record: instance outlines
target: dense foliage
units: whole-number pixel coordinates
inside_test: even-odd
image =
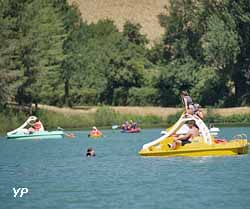
[[[12,101],[22,104],[41,103],[61,106],[106,104],[113,105],[152,105],[175,106],[180,104],[179,94],[181,90],[188,90],[197,102],[203,105],[224,106],[250,105],[250,5],[248,0],[220,0],[195,1],[189,0],[169,0],[168,15],[159,15],[159,20],[166,32],[160,42],[149,48],[147,37],[140,33],[140,25],[126,22],[121,33],[111,20],[103,20],[93,24],[88,24],[81,19],[81,15],[76,5],[68,5],[67,0],[1,0],[0,5],[0,104]]]

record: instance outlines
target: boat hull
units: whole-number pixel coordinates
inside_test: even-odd
[[[102,137],[103,137],[102,133],[101,135],[90,135],[90,138],[94,139],[98,139]]]
[[[139,128],[135,128],[137,129],[125,130],[121,130],[121,133],[138,133],[142,130]]]
[[[8,135],[7,136],[8,139],[17,140],[21,140],[38,139],[60,139],[64,137],[64,132],[62,131],[50,131],[52,132],[46,131],[43,131],[39,132],[35,132],[30,134],[28,133],[19,133]]]
[[[212,144],[210,145],[202,143],[194,144],[186,144],[188,145],[178,147],[175,151],[167,147],[166,145],[162,144],[157,147],[152,148],[147,150],[143,150],[143,148],[139,153],[140,155],[145,156],[155,156],[170,157],[174,157],[178,156],[183,157],[191,157],[212,156],[228,156],[246,154],[249,152],[249,145],[247,141],[248,140],[244,140],[240,139],[238,140],[234,140],[226,143],[216,144]]]

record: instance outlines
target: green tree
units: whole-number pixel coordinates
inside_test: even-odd
[[[153,105],[157,105],[158,103],[159,96],[158,95],[158,89],[151,87],[143,87],[139,88],[135,87],[133,87],[129,89],[128,101],[127,101],[129,105],[135,106],[137,105],[142,106]]]
[[[78,8],[74,5],[66,7],[63,11],[65,16],[64,21],[64,27],[67,32],[67,36],[63,44],[63,51],[65,58],[61,65],[60,72],[60,76],[64,84],[64,99],[63,103],[68,106],[72,106],[72,99],[70,96],[70,90],[72,89],[72,85],[71,85],[73,77],[80,71],[82,65],[81,64],[82,55],[80,52],[82,44],[84,45],[88,37],[88,26],[82,22]]]
[[[85,28],[87,36],[87,38],[77,45],[80,45],[79,52],[79,70],[76,74],[72,81],[75,85],[71,88],[76,92],[80,90],[79,92],[86,92],[86,90],[91,89],[96,91],[96,101],[100,103],[105,102],[107,98],[105,94],[107,87],[108,80],[109,64],[113,54],[118,53],[117,44],[121,39],[121,35],[120,33],[112,21],[108,20],[103,20],[105,21],[100,21],[95,24],[92,24]]]
[[[140,45],[144,46],[149,43],[145,35],[140,34],[141,26],[140,24],[134,24],[128,21],[126,21],[123,27],[123,36],[127,38],[129,42],[131,42],[137,45]]]
[[[186,58],[188,59],[180,60],[176,60],[172,62],[166,66],[162,67],[161,70],[160,76],[158,82],[156,86],[159,90],[159,96],[160,104],[164,106],[175,106],[181,103],[180,94],[181,90],[189,90],[193,88],[199,78],[198,79],[198,74],[199,66],[197,62],[191,58]]]
[[[249,93],[250,85],[250,61],[249,57],[250,51],[250,5],[248,0],[242,0],[238,1],[228,0],[226,6],[228,11],[233,19],[235,23],[235,27],[239,38],[239,46],[240,50],[237,57],[237,60],[233,67],[232,78],[234,85],[235,97],[237,101],[237,105],[244,104],[250,104],[250,97]]]
[[[228,70],[227,75],[231,76],[232,67],[236,62],[240,50],[239,48],[237,32],[232,29],[228,28],[224,21],[214,15],[208,19],[208,28],[206,33],[201,38],[204,57],[206,64],[215,68],[223,71]]]
[[[0,43],[1,41],[0,48],[0,104],[3,104],[9,101],[13,101],[15,97],[17,88],[19,83],[18,78],[20,77],[20,73],[18,67],[17,56],[18,58],[17,50],[17,46],[19,42],[20,32],[19,34],[20,28],[20,23],[19,25],[20,18],[20,14],[24,7],[26,1],[24,0],[17,1],[13,0],[5,0],[0,2]]]
[[[197,79],[190,93],[195,101],[203,106],[206,105],[211,105],[222,106],[226,105],[226,98],[229,94],[227,86],[228,79],[224,78],[220,76],[218,71],[211,67],[200,67],[202,68],[198,69],[197,75]]]
[[[134,87],[141,87],[144,81],[145,65],[145,59],[143,53],[143,48],[138,48],[137,45],[127,43],[126,48],[121,47],[121,51],[113,56],[110,61],[109,70],[107,75],[108,79],[107,91],[110,96],[111,101],[116,105],[122,105],[127,104],[127,100],[129,88]],[[122,103],[116,101],[119,100],[120,94],[124,97]],[[117,95],[113,93],[118,90],[115,89],[119,89],[119,92],[122,91],[124,92]],[[122,46],[125,43],[121,42]]]
[[[248,91],[250,74],[248,57],[249,47],[249,25],[250,21],[249,8],[249,2],[245,1],[202,1],[200,2],[188,0],[181,0],[173,1],[171,0],[168,9],[168,14],[159,16],[161,24],[166,30],[163,40],[163,47],[158,47],[158,54],[154,53],[149,59],[154,59],[153,63],[160,63],[168,69],[168,74],[163,72],[159,83],[168,88],[164,90],[171,91],[168,93],[176,95],[176,89],[181,90],[184,85],[186,89],[193,93],[195,98],[203,104],[215,105],[216,104],[233,105],[240,104],[249,97]],[[193,79],[192,85],[185,85],[185,83],[191,84],[185,75],[187,70],[183,69],[182,75],[178,73],[179,64],[188,59],[196,61],[197,67],[189,72]],[[168,79],[169,76],[176,81],[180,80],[184,83],[180,85],[173,83],[168,85],[162,78]],[[172,104],[176,104],[177,100],[171,96]],[[206,74],[203,72],[210,73],[207,80],[203,78]],[[162,92],[161,85],[157,85],[161,92]],[[158,56],[162,54],[164,61]],[[217,96],[213,93],[217,91]],[[171,67],[176,69],[170,69]]]
[[[66,36],[63,25],[63,18],[58,11],[49,0],[43,1],[35,0],[28,4],[25,8],[22,14],[22,27],[21,31],[22,35],[20,41],[19,57],[23,74],[22,79],[22,83],[19,87],[17,97],[18,103],[45,102],[52,104],[60,103],[61,91],[60,84],[61,86],[59,71],[61,63],[64,59],[63,48],[63,42]]]

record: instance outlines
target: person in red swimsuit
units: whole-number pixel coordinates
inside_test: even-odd
[[[41,130],[43,126],[40,120],[37,118],[35,122],[31,127],[30,129],[29,127],[29,131],[32,132],[37,132]]]
[[[91,130],[90,135],[100,135],[101,133],[95,126],[92,128],[92,132]]]

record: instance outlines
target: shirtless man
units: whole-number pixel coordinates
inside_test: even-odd
[[[175,135],[173,144],[168,144],[169,147],[173,149],[176,149],[177,145],[181,145],[184,146],[186,144],[191,143],[193,138],[199,135],[199,130],[195,124],[195,121],[189,121],[188,124],[189,130],[187,134],[183,135],[176,136]]]

